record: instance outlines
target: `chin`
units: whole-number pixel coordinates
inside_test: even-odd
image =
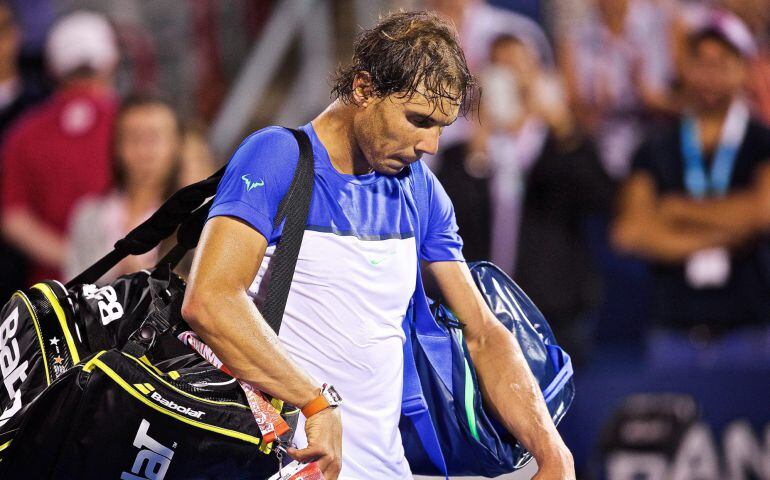
[[[401,172],[407,165],[402,162],[397,160],[393,160],[388,162],[387,164],[383,165],[383,173],[390,175],[395,175]]]

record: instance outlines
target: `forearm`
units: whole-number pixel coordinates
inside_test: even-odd
[[[754,194],[750,192],[735,193],[723,198],[699,200],[693,199],[679,199],[669,215],[671,222],[698,227],[704,229],[713,229],[735,238],[745,238],[752,235],[764,227],[762,216],[764,214],[762,206],[758,205]]]
[[[195,331],[212,349],[227,368],[238,378],[255,386],[260,390],[293,405],[302,407],[318,394],[319,388],[311,377],[295,364],[280,343],[278,337],[269,327],[245,291],[228,293],[224,292],[212,295],[205,301],[186,301],[183,310],[185,317]]]
[[[537,458],[541,459],[548,456],[551,452],[563,447],[563,443],[549,414],[539,386],[532,374],[518,344],[512,335],[495,318],[483,339],[468,344],[487,406],[491,409],[494,416]]]
[[[698,230],[674,228],[657,221],[646,221],[627,219],[621,219],[616,222],[611,234],[613,245],[621,252],[635,255],[658,262],[667,263],[680,263],[696,252],[704,249],[730,245],[730,236],[717,230]]]
[[[58,268],[62,266],[67,252],[67,243],[65,239],[30,213],[24,210],[13,210],[5,213],[2,225],[5,238],[13,245],[19,249],[36,262]]]

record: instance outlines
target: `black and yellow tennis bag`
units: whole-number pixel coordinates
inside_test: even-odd
[[[201,365],[164,372],[128,353],[114,349],[98,353],[64,373],[33,402],[25,408],[19,425],[0,453],[0,479],[70,479],[190,479],[195,478],[266,479],[278,470],[277,457],[259,452],[260,433],[238,383],[212,366]]]
[[[166,266],[158,268],[152,272],[144,271],[124,276],[108,285],[99,287],[93,284],[79,284],[68,289],[56,280],[42,282],[25,291],[16,292],[0,312],[0,373],[3,383],[0,391],[0,431],[4,431],[16,415],[54,381],[75,365],[96,352],[125,345],[133,332],[139,328],[150,310],[151,290],[172,293],[180,299],[184,291],[184,282]],[[166,359],[189,352],[172,340],[164,340],[165,352],[160,348],[153,349],[159,359]]]

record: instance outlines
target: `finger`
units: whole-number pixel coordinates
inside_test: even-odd
[[[323,456],[325,452],[322,447],[314,445],[310,445],[306,448],[302,449],[291,448],[287,448],[287,453],[293,458],[303,463],[307,463]]]

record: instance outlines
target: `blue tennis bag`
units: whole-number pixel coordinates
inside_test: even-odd
[[[462,334],[461,324],[445,306],[416,293],[404,321],[404,327],[407,337],[404,348],[404,387],[400,427],[405,453],[414,474],[449,476],[480,475],[492,477],[511,472],[522,467],[531,459],[531,455],[494,419],[486,413],[474,367]],[[573,371],[569,355],[557,345],[552,331],[540,311],[512,279],[491,262],[480,262],[469,265],[473,279],[493,313],[516,337],[531,369],[541,388],[552,418],[557,425],[574,399]],[[417,292],[423,292],[421,282],[418,276]]]

